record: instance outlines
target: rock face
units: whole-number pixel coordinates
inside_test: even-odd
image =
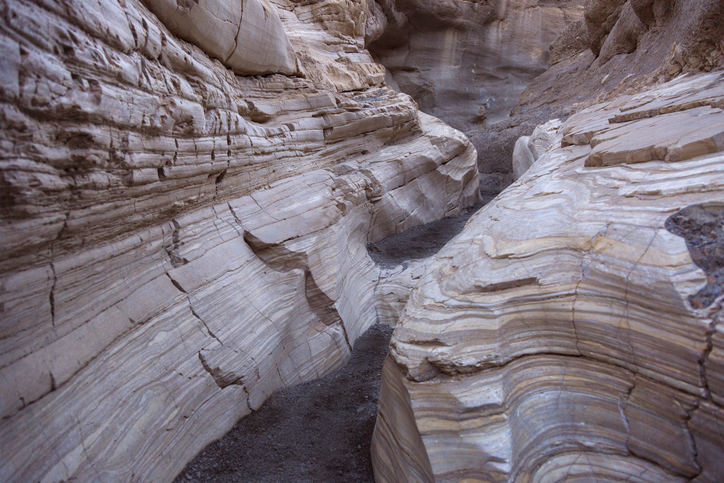
[[[108,0],[89,2],[68,0],[52,3],[18,1],[5,4],[0,36],[3,52],[0,74],[1,143],[0,362],[0,481],[169,481],[201,447],[223,434],[240,417],[257,408],[276,389],[323,375],[343,365],[357,336],[376,320],[375,288],[380,274],[364,246],[386,235],[448,215],[479,200],[475,150],[461,134],[417,109],[412,99],[382,86],[384,72],[363,49],[365,5],[345,1],[299,2],[243,1],[243,12],[226,11],[233,2],[181,1],[173,12],[164,1]],[[297,74],[297,62],[304,76],[239,77],[230,72]],[[194,43],[178,40],[173,31]]]
[[[531,136],[521,136],[515,143],[512,162],[513,166],[513,173],[516,180],[520,178],[535,162],[544,152],[554,144],[557,133],[561,125],[561,120],[555,119],[537,127],[533,132]]]
[[[586,3],[584,18],[570,23],[549,47],[551,68],[531,82],[521,95],[509,118],[484,129],[473,130],[466,133],[478,150],[480,170],[487,171],[486,166],[498,166],[497,171],[501,173],[512,171],[510,163],[517,139],[531,134],[535,127],[552,119],[564,119],[582,108],[622,94],[631,94],[649,86],[655,86],[682,73],[706,72],[724,65],[724,25],[720,22],[724,14],[724,4],[721,0],[645,1],[590,0]],[[496,188],[493,178],[483,175],[481,189],[493,192]],[[501,187],[510,178],[500,177]]]
[[[724,25],[720,22],[724,11],[724,3],[720,0],[691,0],[687,1],[649,0],[591,0],[586,4],[584,25],[571,26],[550,46],[558,61],[544,74],[535,79],[521,96],[518,104],[513,110],[513,115],[523,115],[539,110],[545,106],[549,109],[580,107],[625,93],[639,91],[646,86],[654,86],[683,73],[707,72],[724,66]]]
[[[242,75],[262,75],[276,73],[291,75],[298,73],[296,56],[294,50],[287,37],[275,7],[266,0],[244,0],[233,2],[218,0],[145,0],[145,4],[167,26],[171,33],[198,46],[209,55],[218,59],[235,72]]]
[[[583,4],[580,0],[552,1],[523,0],[486,2],[454,0],[435,1],[423,0],[377,0],[368,28],[369,48],[390,73],[389,79],[402,91],[413,96],[423,111],[440,118],[455,128],[469,134],[507,118],[519,96],[532,80],[549,68],[549,47],[567,24],[583,19]],[[479,168],[482,174],[483,187],[496,194],[511,182],[510,154],[500,157],[486,155],[489,148],[487,139],[470,136],[480,155]]]
[[[384,369],[378,419],[372,447],[376,481],[560,481],[570,479],[616,481],[722,481],[724,477],[724,397],[722,381],[724,327],[722,320],[724,245],[724,154],[720,142],[723,76],[719,73],[679,79],[642,94],[619,97],[576,113],[560,128],[555,144],[543,153],[524,176],[473,217],[463,231],[430,262],[402,313]],[[680,129],[695,125],[705,118],[706,131]],[[680,131],[669,129],[675,121]]]

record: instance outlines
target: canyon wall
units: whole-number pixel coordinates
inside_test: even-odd
[[[705,72],[724,67],[724,24],[720,23],[724,12],[724,2],[720,0],[593,0],[586,2],[583,19],[568,25],[550,47],[551,68],[530,83],[511,112],[511,118],[494,126],[489,130],[472,133],[470,137],[477,146],[483,139],[492,147],[492,155],[510,158],[518,137],[531,134],[536,126],[556,118],[563,119],[583,108],[621,95],[634,93],[660,84],[681,74]]]
[[[536,126],[554,118],[565,118],[585,106],[601,101],[603,96],[634,92],[646,86],[669,80],[680,73],[706,71],[722,66],[724,59],[724,27],[721,21],[724,4],[721,0],[630,0],[469,2],[465,1],[377,0],[370,16],[367,41],[372,52],[388,69],[388,81],[415,98],[423,111],[433,114],[465,133],[478,150],[481,187],[484,193],[497,194],[514,179],[511,159],[516,140],[521,136],[530,135]]]
[[[244,0],[236,11],[225,1],[106,0],[2,1],[0,76],[0,197],[0,331],[0,481],[170,481],[194,454],[260,405],[274,390],[324,375],[345,363],[356,338],[376,320],[375,288],[381,273],[367,254],[366,245],[394,232],[450,215],[479,200],[475,148],[458,132],[418,110],[411,98],[383,86],[384,71],[363,48],[368,4],[343,0],[313,2]]]
[[[552,45],[553,63],[551,68],[534,80],[522,95],[512,112],[514,116],[523,115],[546,107],[551,110],[566,108],[571,112],[586,106],[623,94],[636,92],[672,79],[681,74],[705,72],[724,67],[724,25],[721,21],[724,10],[724,2],[720,0],[597,0],[587,2],[583,22],[570,25]]]
[[[724,480],[724,326],[721,322],[724,282],[724,75],[720,72],[680,78],[635,95],[622,95],[579,111],[562,124],[547,126],[553,137],[529,170],[515,183],[472,217],[464,231],[428,263],[401,314],[385,365],[372,451],[377,483],[404,481],[677,481],[715,482]]]
[[[388,80],[402,91],[413,96],[423,111],[440,118],[455,128],[465,132],[478,150],[483,192],[497,194],[511,182],[510,149],[500,154],[483,132],[491,126],[507,119],[519,96],[530,83],[551,65],[550,45],[567,26],[583,18],[583,2],[579,0],[552,1],[524,0],[486,2],[454,0],[435,1],[423,0],[376,0],[369,23],[375,27],[370,29],[367,40],[374,55],[388,70]]]

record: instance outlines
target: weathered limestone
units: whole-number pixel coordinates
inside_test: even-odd
[[[348,30],[329,16],[308,16],[310,7],[291,2],[243,2],[236,53],[225,59],[231,29],[213,27],[227,2],[187,2],[169,18],[159,13],[171,30],[183,29],[197,46],[177,39],[139,0],[65,1],[53,4],[20,0],[6,4],[0,32],[3,54],[0,75],[0,197],[0,415],[0,481],[169,481],[201,447],[224,433],[240,417],[254,410],[276,389],[324,375],[344,363],[357,336],[376,320],[375,290],[380,272],[368,256],[365,245],[392,233],[454,213],[478,200],[475,148],[458,132],[419,111],[409,97],[381,86],[384,72],[362,48],[364,29]],[[238,77],[232,72],[289,72],[273,53],[288,52],[292,45],[306,76]],[[271,9],[261,31],[243,27],[254,5]],[[313,7],[355,11],[356,3],[329,0]],[[194,14],[202,39],[183,23],[186,14]],[[155,11],[166,3],[148,1]]]
[[[723,281],[724,153],[716,143],[678,159],[653,158],[630,164],[590,166],[586,163],[603,144],[593,140],[605,135],[619,153],[640,151],[641,140],[627,137],[644,125],[655,134],[654,121],[665,130],[671,118],[685,128],[675,142],[687,139],[686,125],[696,123],[706,109],[712,133],[722,128],[722,94],[711,95],[722,85],[721,73],[681,79],[638,95],[621,97],[576,113],[560,129],[556,148],[548,149],[519,181],[471,218],[465,230],[433,259],[403,309],[384,368],[379,416],[372,444],[376,481],[558,481],[569,478],[614,481],[721,481],[724,476],[721,309]],[[662,101],[669,107],[638,116],[632,114]],[[713,98],[704,108],[690,99]]]

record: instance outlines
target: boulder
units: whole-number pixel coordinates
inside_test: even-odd
[[[235,1],[213,0],[143,0],[149,9],[161,20],[171,33],[194,44],[210,56],[218,59],[237,74],[244,75],[263,75],[275,73],[291,75],[299,73],[295,52],[287,37],[275,6],[267,0],[239,0]]]

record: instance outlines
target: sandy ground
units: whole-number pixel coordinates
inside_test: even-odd
[[[175,483],[194,482],[246,482],[250,483],[325,482],[374,483],[370,454],[370,444],[376,418],[380,384],[380,373],[393,329],[385,325],[375,325],[357,340],[349,363],[341,369],[321,379],[285,389],[271,396],[258,411],[240,420],[228,434],[204,448],[176,479]],[[370,246],[370,254],[377,264],[389,267],[409,260],[432,256],[446,243],[462,230],[469,217],[485,203],[480,203],[457,218],[445,219],[391,236]]]

